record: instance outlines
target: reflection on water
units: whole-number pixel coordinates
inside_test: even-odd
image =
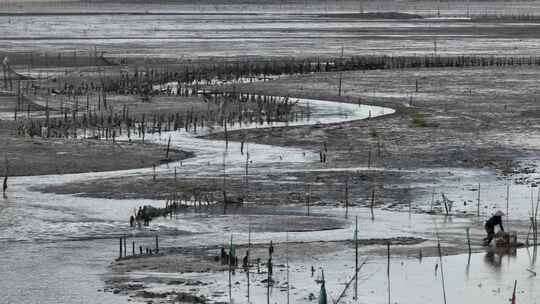
[[[487,266],[491,266],[496,272],[500,271],[502,264],[503,259],[505,256],[509,258],[517,258],[517,250],[514,246],[509,248],[491,248],[485,253],[484,260]]]
[[[479,253],[470,256],[466,255],[448,256],[443,258],[445,275],[445,289],[448,303],[506,303],[512,294],[514,281],[518,280],[517,297],[519,304],[536,304],[540,279],[530,274],[526,269],[530,268],[528,254],[526,249],[508,251]],[[312,303],[309,298],[309,293],[316,293],[320,287],[311,276],[311,266],[316,266],[319,271],[324,268],[327,292],[330,298],[336,299],[340,296],[346,283],[351,280],[354,268],[354,253],[352,249],[326,255],[306,252],[302,259],[290,261],[291,293],[291,303]],[[443,291],[438,257],[430,257],[422,259],[393,256],[390,265],[391,303],[443,303]],[[342,303],[365,303],[384,304],[388,303],[387,279],[387,261],[385,257],[368,257],[368,261],[362,268],[359,274],[358,301],[353,300],[353,291],[345,293]],[[227,272],[218,273],[170,274],[170,276],[199,280],[212,283],[204,286],[179,286],[180,291],[192,288],[198,294],[207,295],[215,301],[228,301]],[[266,285],[257,283],[265,278],[266,274],[259,274],[254,270],[250,275],[252,282],[250,294],[253,303],[266,303]],[[279,288],[286,280],[286,271],[277,271],[274,278],[280,285],[271,288],[271,303],[285,303],[287,299],[286,288]],[[235,283],[232,287],[232,299],[240,304],[245,299],[247,287],[246,275],[237,275],[233,277]],[[167,290],[167,286],[158,285],[153,285],[154,290]],[[276,258],[276,265],[286,262]],[[362,260],[367,256],[362,253]]]

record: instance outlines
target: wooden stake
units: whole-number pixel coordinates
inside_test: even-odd
[[[170,147],[171,141],[171,137],[170,135],[168,141],[167,145],[166,154],[166,158],[168,161],[169,157]]]
[[[511,304],[516,304],[516,294],[517,280],[515,280],[514,285],[513,292],[511,300]]]
[[[120,237],[119,240],[119,259],[123,258],[122,257],[123,250],[122,249],[122,237]]]
[[[228,138],[227,121],[225,117],[224,122],[224,126],[225,142],[225,148],[227,151],[228,147]]]
[[[370,146],[368,154],[368,170],[371,166],[371,146]]]
[[[358,299],[358,276],[357,274],[359,269],[358,268],[358,216],[356,216],[355,221],[355,294],[354,299]]]
[[[373,211],[374,205],[375,195],[375,191],[376,190],[372,189],[371,198],[371,204],[370,206],[371,216],[372,222],[375,218],[374,217],[374,209]]]
[[[390,275],[390,242],[388,242],[387,245],[387,284],[388,300],[388,304],[391,304],[391,294]]]
[[[468,226],[466,229],[466,233],[468,245],[468,251],[470,257],[472,251],[471,248],[470,232],[470,228]]]
[[[432,196],[430,204],[430,212],[433,212],[433,207],[435,194],[435,190],[433,188],[432,192]]]
[[[338,92],[338,96],[341,96],[342,94],[342,72],[340,72],[339,75],[339,79]]]
[[[446,297],[445,286],[444,273],[443,266],[442,251],[439,239],[438,240],[438,252],[440,263],[441,278],[442,284],[443,298],[444,304],[446,304]],[[437,234],[437,239],[438,237],[438,232]]]
[[[227,147],[223,153],[223,180],[222,184],[223,202],[223,214],[226,214],[227,201],[226,184],[226,165]]]
[[[267,268],[267,289],[266,293],[267,297],[267,304],[270,304],[270,284],[271,276],[270,272],[271,262],[271,258],[269,258]]]
[[[251,247],[251,216],[248,216],[248,251]]]
[[[6,197],[6,193],[8,186],[8,179],[9,165],[7,156],[5,156],[5,162],[3,186],[3,194],[4,198]]]
[[[480,216],[480,193],[481,189],[480,186],[480,182],[478,185],[478,190],[477,205],[477,216]]]
[[[539,187],[537,195],[537,199],[536,206],[533,217],[534,217],[534,235],[533,233],[534,239],[534,248],[535,252],[537,250],[538,240],[538,215],[540,204],[540,187]]]
[[[311,192],[311,186],[312,185],[308,184],[308,191],[306,200],[307,210],[307,216],[311,215],[310,214],[310,208]]]
[[[232,249],[233,243],[233,237],[231,234],[230,243],[231,248],[229,249],[228,274],[228,279],[229,297],[229,303],[232,303],[232,280],[231,276],[232,270],[233,257],[232,253],[233,253]]]
[[[508,224],[509,218],[509,194],[510,184],[508,179],[507,177],[506,184],[507,182],[506,187],[506,220]]]
[[[345,199],[344,197],[345,202],[345,206],[346,210],[345,215],[345,219],[349,218],[348,217],[348,207],[349,203],[348,199],[349,193],[348,177],[346,177],[345,184]]]
[[[245,196],[246,198],[249,187],[249,179],[248,175],[249,171],[249,153],[247,143],[246,146],[246,154],[245,171],[245,181],[244,194],[244,198]]]
[[[248,257],[248,267],[246,267],[247,285],[247,303],[250,304],[250,278],[249,261],[249,249],[247,253]]]
[[[287,279],[287,304],[291,303],[290,302],[290,285],[289,268],[289,264],[288,245],[289,239],[288,234],[288,230],[286,233],[286,265],[287,273],[286,271]]]

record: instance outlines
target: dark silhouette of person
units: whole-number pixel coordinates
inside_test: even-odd
[[[504,232],[504,228],[502,224],[502,218],[505,214],[500,210],[499,209],[492,217],[486,221],[485,225],[485,229],[487,234],[487,236],[484,240],[484,246],[488,246],[491,242],[493,239],[495,235],[495,225],[499,225],[501,231]]]
[[[147,206],[144,206],[142,209],[142,218],[144,222],[144,226],[149,226],[149,223],[151,219],[149,213],[148,215],[148,210]]]
[[[134,227],[134,225],[135,219],[133,215],[131,215],[130,218],[130,227]]]
[[[221,260],[221,264],[224,265],[228,264],[229,262],[229,257],[224,248],[222,246],[220,256]]]

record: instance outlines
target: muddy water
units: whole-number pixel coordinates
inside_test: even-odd
[[[256,13],[317,14],[326,12],[351,13],[362,11],[367,12],[403,12],[428,16],[436,16],[438,12],[443,16],[466,16],[468,12],[472,15],[503,15],[507,14],[516,15],[531,15],[536,16],[540,10],[540,4],[530,1],[489,1],[452,1],[396,1],[390,0],[368,1],[345,0],[334,2],[324,0],[300,1],[258,2],[240,0],[235,0],[224,3],[219,3],[211,1],[200,1],[195,3],[181,2],[125,2],[107,1],[105,5],[101,2],[62,1],[61,5],[50,1],[4,1],[0,7],[0,11],[13,13],[36,12],[40,13],[55,12],[132,12],[169,13],[173,12],[184,13],[227,13],[231,14]]]
[[[44,52],[48,51],[89,50],[95,47],[112,57],[133,56],[163,57],[185,59],[195,59],[199,56],[290,56],[294,54],[305,56],[336,56],[345,44],[347,54],[428,55],[434,53],[434,38],[437,42],[436,54],[537,55],[540,44],[537,23],[499,23],[495,22],[473,23],[466,20],[453,19],[443,20],[428,19],[420,20],[363,20],[355,18],[323,18],[317,15],[278,13],[254,15],[232,15],[198,14],[149,16],[121,15],[93,15],[79,16],[61,15],[39,16],[0,16],[0,31],[4,34],[1,39],[4,50]]]
[[[150,173],[152,169],[137,169],[124,171],[54,176],[19,177],[11,179],[7,198],[0,201],[0,286],[3,298],[9,303],[126,303],[123,297],[96,291],[103,288],[101,275],[117,253],[115,237],[123,234],[140,236],[152,235],[159,231],[165,245],[175,243],[182,238],[197,243],[219,242],[217,236],[202,239],[192,234],[215,232],[220,225],[192,219],[170,221],[158,220],[148,229],[137,231],[129,229],[127,219],[134,208],[143,204],[163,205],[161,202],[138,200],[113,200],[82,198],[65,195],[43,194],[29,190],[29,188],[45,184],[54,184],[122,176],[139,176]],[[224,146],[223,142],[197,138],[195,134],[171,133],[173,144],[183,149],[194,151],[197,156],[182,163],[163,165],[157,170],[172,172],[174,166],[181,167],[180,174],[198,175],[216,175],[220,173]],[[392,109],[310,100],[299,100],[304,103],[309,103],[314,114],[308,119],[290,124],[302,124],[331,123],[359,119],[393,113]],[[306,162],[316,161],[315,153],[294,149],[249,144],[249,150],[255,164],[271,164],[281,159],[282,164],[301,166]],[[227,166],[236,171],[243,162],[238,143],[230,143],[229,149],[236,152],[227,157]],[[154,135],[148,139],[160,143],[167,140],[169,134]],[[224,217],[223,223],[230,221]],[[232,127],[245,128],[254,126]]]
[[[485,252],[473,254],[469,262],[468,254],[443,257],[443,267],[445,279],[445,289],[448,302],[469,303],[506,303],[512,292],[514,280],[518,280],[518,303],[537,303],[539,279],[527,270],[539,271],[534,262],[532,250],[521,249],[514,252],[503,253]],[[330,298],[335,300],[341,293],[345,285],[352,277],[354,266],[353,246],[330,253],[321,253],[317,251],[293,252],[290,264],[290,278],[291,282],[290,303],[314,303],[320,287],[315,280],[320,278],[321,269],[325,271],[326,287]],[[418,259],[418,250],[425,246],[435,246],[434,242],[428,241],[415,247],[405,256],[394,254],[395,247],[391,247],[391,303],[442,303],[442,285],[439,259],[432,257]],[[368,210],[351,208],[350,217],[359,216],[360,238],[410,236],[432,238],[436,228],[445,232],[469,226],[472,220],[465,218],[449,219],[445,217],[375,210],[376,221],[372,221]],[[360,263],[367,259],[360,273],[358,301],[353,300],[353,288],[349,289],[340,303],[387,303],[387,262],[384,256],[372,256],[372,250],[384,252],[385,248],[378,246],[360,246]],[[149,283],[149,290],[157,292],[174,289],[207,296],[216,301],[229,301],[228,272],[183,274],[135,272],[128,275],[133,278],[151,277],[191,279],[209,284],[197,286],[166,285],[157,283]],[[314,233],[304,232],[289,233],[288,238],[290,242],[350,240],[353,234],[352,222],[346,228]],[[212,218],[211,222],[220,230],[232,234],[236,243],[247,243],[248,218],[232,216]],[[286,303],[286,272],[284,255],[281,251],[275,261],[274,279],[277,283],[270,290],[271,303]],[[258,274],[255,266],[250,271],[250,303],[266,303],[266,286],[262,281],[266,278],[265,267],[261,266],[262,273]],[[232,298],[235,303],[247,303],[247,277],[244,271],[238,271],[232,278]],[[273,233],[253,233],[252,243],[267,242],[269,238],[276,242],[285,242],[287,235],[283,232]],[[200,238],[185,238],[187,245],[201,245],[210,242],[223,243],[223,232],[205,234],[205,242],[201,242]],[[335,216],[343,216],[343,209],[313,208],[313,213]],[[474,243],[478,243],[482,233],[476,230]],[[311,276],[311,265],[317,269],[315,276]],[[205,223],[204,219],[198,218],[197,223]],[[443,254],[448,245],[443,243]],[[314,294],[315,300],[310,300],[310,294]],[[234,228],[229,225],[231,221],[235,222]],[[464,236],[461,243],[466,246]]]
[[[136,200],[111,200],[74,197],[70,195],[41,194],[28,189],[34,186],[124,176],[141,176],[151,174],[152,169],[147,169],[55,176],[21,177],[11,179],[8,198],[0,202],[0,287],[9,303],[126,303],[125,296],[101,292],[106,267],[117,255],[117,236],[125,234],[136,238],[137,242],[151,247],[154,239],[145,237],[159,232],[162,246],[223,244],[224,232],[240,242],[247,242],[248,218],[240,215],[212,215],[186,214],[174,219],[156,219],[149,229],[133,230],[128,227],[127,218],[133,208],[143,204],[163,205],[163,202]],[[496,273],[485,262],[485,257],[476,254],[472,259],[469,285],[466,293],[450,292],[463,287],[463,257],[446,257],[449,296],[456,300],[482,299],[487,293],[497,303],[502,302],[514,277],[524,282],[523,293],[533,294],[535,282],[524,268],[527,261],[520,250],[516,258],[505,259],[509,263]],[[468,218],[453,218],[377,210],[373,222],[369,210],[350,208],[350,218],[358,214],[363,238],[406,236],[433,238],[434,227],[459,234],[474,221]],[[165,145],[170,135],[174,146],[195,152],[196,157],[179,163],[160,166],[157,174],[170,173],[177,167],[180,175],[199,176],[221,176],[224,146],[223,141],[200,139],[208,130],[197,133],[176,132],[151,135],[148,139]],[[425,258],[423,262],[394,259],[392,264],[394,299],[407,304],[424,299],[428,302],[439,301],[440,294],[435,287],[441,282],[425,273],[433,272],[435,260]],[[329,293],[335,298],[341,289],[351,267],[350,251],[330,256],[315,256],[293,263],[292,280],[296,290],[292,293],[296,303],[304,303],[310,292],[317,293],[318,287],[313,280],[305,279],[312,264],[325,265]],[[286,171],[317,170],[318,153],[299,149],[247,144],[253,161],[251,171],[254,175]],[[309,119],[288,124],[303,124],[330,123],[351,120],[392,113],[390,109],[312,100],[299,100],[305,105],[309,104],[314,113]],[[386,298],[384,291],[384,260],[373,257],[366,266],[360,297],[365,303],[383,303]],[[338,220],[336,229],[312,233],[307,231],[290,234],[292,240],[300,241],[339,240],[350,239],[352,232],[352,221]],[[231,142],[225,158],[227,175],[242,172],[245,159],[240,153],[240,143]],[[284,241],[285,235],[281,230],[273,232],[253,232],[252,242]],[[311,212],[332,220],[343,216],[342,208],[314,208]],[[292,207],[281,210],[261,211],[268,223],[272,223],[272,214],[279,212],[301,215],[304,210]],[[223,274],[209,275],[191,274],[212,281],[214,290],[223,288]],[[465,170],[458,174],[463,177],[475,178],[488,172]],[[234,298],[243,299],[243,282],[234,288]],[[253,297],[265,297],[264,288],[254,284]],[[473,228],[473,238],[481,238],[482,230]],[[273,294],[277,300],[285,295],[276,289]],[[255,125],[242,125],[230,129],[260,127]],[[478,284],[493,286],[493,290],[478,287]],[[425,296],[418,295],[425,289]],[[356,171],[363,168],[351,168]]]
[[[417,188],[416,199],[413,206],[419,210],[431,211],[433,198],[437,201],[442,202],[442,192],[453,202],[452,213],[475,215],[479,212],[482,217],[487,217],[499,210],[503,211],[512,220],[520,220],[527,221],[531,214],[531,202],[535,207],[538,199],[539,189],[536,185],[540,177],[539,173],[521,174],[516,174],[508,178],[497,176],[490,170],[463,170],[453,168],[434,170],[423,170],[424,174],[437,177],[439,183],[427,182],[414,183],[410,186]],[[531,159],[526,162],[538,166],[539,160]],[[442,206],[440,204],[436,209],[441,210]]]
[[[448,256],[443,258],[445,289],[447,303],[508,303],[513,291],[514,280],[518,280],[517,291],[517,303],[536,303],[540,285],[540,279],[526,270],[531,267],[530,252],[524,249],[508,255],[501,255],[493,253],[473,254],[470,259],[467,255]],[[330,255],[307,257],[303,260],[290,261],[290,280],[291,284],[290,303],[312,303],[317,300],[320,285],[314,280],[321,278],[320,271],[324,270],[328,298],[335,300],[340,296],[347,282],[351,280],[354,269],[354,254],[351,250]],[[390,264],[390,293],[391,303],[443,303],[443,292],[440,259],[435,257],[424,259],[392,257]],[[370,303],[383,304],[388,302],[387,259],[382,257],[360,256],[360,263],[366,261],[359,274],[358,293],[358,300],[354,300],[354,284],[349,288],[340,303]],[[211,295],[212,299],[218,301],[229,301],[228,284],[228,272],[212,274],[186,274],[181,277],[211,283],[207,286],[197,287],[199,293]],[[275,286],[270,289],[271,303],[287,303],[286,283],[286,268],[282,265],[274,273]],[[266,285],[261,281],[266,279],[266,274],[259,274],[253,269],[250,275],[250,299],[252,303],[265,303],[267,295]],[[232,299],[237,303],[246,303],[247,289],[247,276],[242,270],[233,276]],[[151,289],[155,291],[163,290],[164,286],[155,283]],[[310,269],[312,265],[318,268],[316,275],[312,277]],[[152,274],[175,278],[175,274]],[[133,277],[150,275],[147,273],[135,273]],[[316,300],[310,300],[310,293],[314,296]],[[275,261],[283,265],[286,261]],[[325,265],[323,270],[316,266]]]

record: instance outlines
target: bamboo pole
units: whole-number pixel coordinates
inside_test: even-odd
[[[359,265],[355,274],[345,285],[345,287],[339,296],[335,302],[334,300],[334,304],[339,304],[339,303],[344,297],[346,292],[354,280],[356,280],[359,272],[363,266],[367,263],[368,258],[365,258],[363,262]]]

